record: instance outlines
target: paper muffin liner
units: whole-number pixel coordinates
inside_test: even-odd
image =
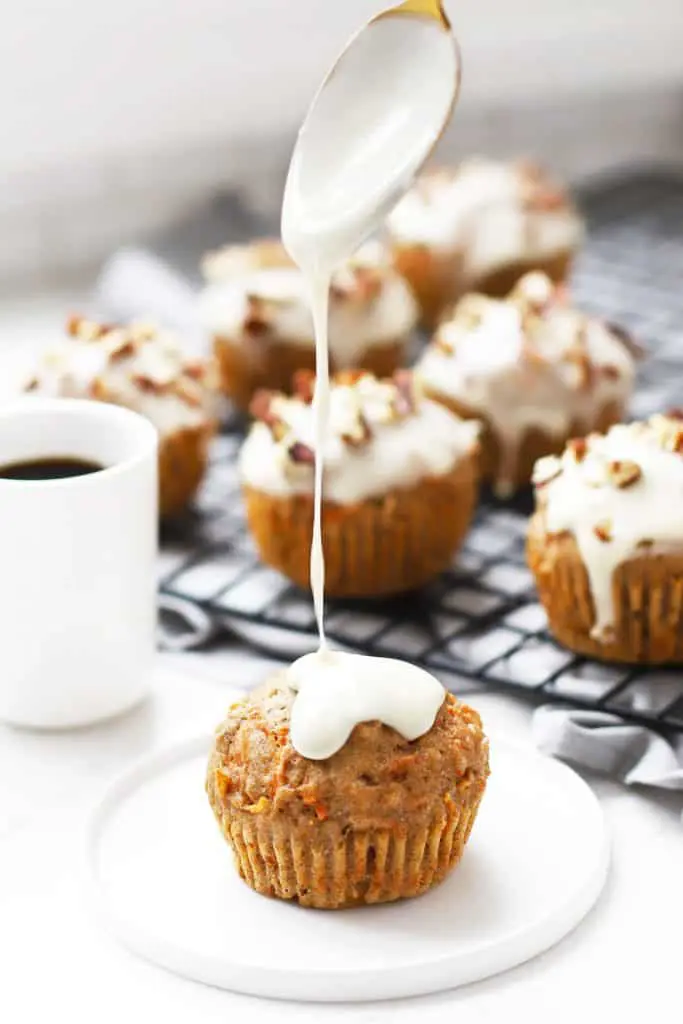
[[[480,450],[480,471],[483,480],[491,482],[494,491],[502,498],[507,497],[530,484],[535,463],[541,457],[553,454],[560,455],[571,438],[595,431],[604,433],[613,425],[622,421],[625,409],[622,403],[614,401],[605,402],[597,412],[592,422],[571,422],[567,431],[561,434],[551,434],[537,427],[527,429],[516,446],[509,439],[503,440],[498,436],[491,422],[484,413],[441,393],[420,378],[425,396],[441,404],[462,419],[476,419],[483,425],[479,436]]]
[[[361,904],[372,904],[419,896],[443,880],[460,860],[472,829],[485,787],[471,786],[461,803],[447,797],[442,810],[425,824],[368,829],[340,828],[338,823],[309,821],[291,825],[285,821],[232,808],[218,816],[222,831],[233,850],[239,873],[248,885],[260,894],[281,899],[298,901],[301,905],[323,909],[334,909]]]
[[[447,568],[465,536],[473,515],[478,490],[476,455],[467,456],[447,475],[424,479],[412,487],[390,492],[384,496],[345,506],[323,501],[323,538],[326,594],[333,597],[370,597],[394,594],[421,586]],[[309,589],[309,558],[313,519],[313,500],[312,495],[276,496],[245,486],[244,491],[249,525],[263,561],[281,572],[303,588]]]
[[[159,495],[160,515],[165,518],[180,513],[188,504],[194,496],[204,476],[208,458],[208,446],[216,428],[211,422],[199,426],[180,429],[160,439],[159,448]]]
[[[420,305],[422,325],[428,329],[434,328],[449,307],[467,292],[478,292],[495,297],[506,297],[519,279],[530,271],[542,271],[557,283],[564,282],[570,273],[574,254],[574,250],[565,250],[544,258],[529,260],[522,259],[504,264],[485,274],[474,276],[466,271],[465,250],[436,250],[424,245],[395,245],[393,249],[395,267],[409,283]]]
[[[214,353],[218,367],[221,391],[241,409],[246,410],[256,390],[262,388],[290,393],[293,377],[298,370],[315,371],[315,348],[305,340],[300,343],[266,338],[233,338],[218,335],[213,338]],[[400,338],[370,346],[358,356],[356,368],[366,369],[380,377],[390,377],[404,362],[407,338]],[[330,367],[332,372],[346,367],[340,367],[331,352]]]
[[[601,640],[591,636],[595,615],[589,577],[572,534],[550,535],[545,533],[541,516],[538,512],[531,521],[527,545],[528,563],[536,579],[539,596],[548,617],[550,630],[557,640],[570,650],[599,660],[646,664],[679,663],[683,661],[683,555],[671,553],[648,553],[617,566],[613,576],[614,623]]]

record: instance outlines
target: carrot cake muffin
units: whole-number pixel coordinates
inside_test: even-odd
[[[392,594],[421,586],[449,565],[469,526],[478,492],[478,424],[461,421],[444,407],[419,396],[410,371],[398,371],[393,380],[379,380],[364,371],[346,371],[332,379],[328,435],[324,456],[324,491],[322,517],[326,593],[332,596],[368,597]],[[314,461],[313,374],[299,373],[292,399],[278,393],[259,392],[250,408],[256,420],[241,452],[240,467],[249,524],[263,561],[281,571],[301,587],[309,587],[309,556],[313,519]]]
[[[149,419],[159,431],[160,513],[168,517],[181,511],[195,494],[205,471],[209,441],[215,430],[215,393],[212,368],[199,361],[185,357],[175,336],[147,323],[135,323],[128,326],[108,326],[75,315],[67,324],[67,339],[58,347],[45,353],[26,384],[26,391],[43,395],[94,399],[125,406]]]
[[[410,283],[420,303],[424,325],[433,327],[447,307],[464,293],[475,290],[495,296],[505,295],[524,272],[540,268],[558,283],[566,278],[583,235],[582,220],[564,190],[537,166],[527,161],[501,162],[475,157],[452,169],[440,168],[424,174],[390,214],[387,225],[397,267]]]
[[[634,384],[636,347],[621,330],[578,311],[569,304],[564,287],[555,285],[544,273],[536,272],[525,275],[504,301],[477,294],[466,295],[456,306],[451,318],[443,322],[415,369],[426,394],[464,418],[475,417],[482,421],[482,471],[500,497],[506,497],[530,481],[534,461],[545,454],[559,453],[570,436],[605,429],[622,418]]]
[[[233,706],[217,732],[209,761],[206,786],[210,803],[223,835],[233,851],[240,875],[257,893],[327,910],[419,896],[443,880],[459,861],[472,828],[489,774],[488,745],[478,713],[454,699],[429,673],[400,662],[327,652],[306,657]],[[377,693],[368,695],[369,673],[382,673],[386,697],[394,712],[378,715]],[[312,750],[302,741],[321,717],[334,742],[323,749],[316,735]],[[390,685],[400,686],[406,668],[411,672],[400,701],[391,700]],[[329,686],[323,660],[334,659]],[[363,694],[358,690],[357,675],[363,675]],[[364,722],[363,711],[373,717]]]
[[[593,434],[585,439],[571,441],[561,457],[550,456],[540,460],[533,471],[538,505],[528,533],[528,557],[554,636],[568,648],[593,657],[623,662],[653,663],[683,662],[683,419],[673,415],[655,415],[649,421],[613,426],[605,435]]]
[[[314,330],[305,280],[279,242],[267,241],[223,249],[206,257],[202,267],[209,283],[199,300],[202,324],[213,338],[223,392],[244,409],[258,387],[289,392],[293,375],[299,369],[315,369]],[[417,305],[405,281],[393,268],[388,251],[379,242],[369,242],[334,276],[330,293],[329,340],[332,370],[362,367],[382,376],[389,375],[404,362],[407,343],[417,320]]]

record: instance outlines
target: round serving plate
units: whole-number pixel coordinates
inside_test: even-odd
[[[590,910],[602,890],[608,867],[608,843],[602,810],[588,786],[569,768],[502,738],[492,739],[492,776],[463,861],[440,887],[420,898],[387,905],[331,912],[312,910],[255,895],[238,876],[230,852],[214,820],[203,787],[210,736],[202,736],[171,747],[144,760],[109,788],[90,821],[88,855],[93,894],[108,925],[131,950],[155,963],[191,979],[243,993],[309,1001],[351,1001],[406,997],[451,988],[502,972],[547,950],[575,927]]]

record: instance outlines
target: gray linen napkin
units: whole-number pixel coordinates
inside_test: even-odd
[[[683,790],[683,734],[669,741],[659,734],[642,726],[629,723],[615,715],[603,712],[545,705],[534,713],[532,730],[536,744],[544,753],[611,776],[629,785],[638,784],[673,790]]]

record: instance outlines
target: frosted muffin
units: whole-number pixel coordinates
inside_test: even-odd
[[[477,291],[494,296],[504,296],[525,272],[539,268],[555,281],[563,281],[570,271],[572,259],[583,237],[582,220],[564,190],[536,165],[521,161],[506,163],[475,157],[452,169],[440,168],[424,174],[390,214],[387,225],[397,267],[410,283],[420,303],[424,325],[434,326],[448,306],[468,291]]]
[[[215,392],[212,369],[200,361],[185,356],[177,338],[152,324],[136,323],[126,326],[109,326],[76,316],[67,323],[67,337],[61,345],[43,354],[26,385],[26,391],[47,396],[94,399],[124,406],[148,418],[159,431],[160,514],[166,517],[180,512],[192,499],[205,472],[209,442],[215,430]]]
[[[477,424],[461,421],[445,408],[420,396],[409,371],[399,371],[393,380],[380,381],[366,372],[338,373],[331,386],[329,426],[325,449],[322,519],[326,593],[331,596],[368,597],[392,594],[422,586],[450,564],[470,524],[478,492],[478,465]],[[255,397],[251,410],[256,419],[241,452],[240,469],[249,525],[263,561],[282,572],[301,587],[309,587],[309,553],[312,534],[314,471],[313,375],[303,373],[297,378],[295,396],[261,392]]]
[[[677,417],[657,415],[648,421],[615,426],[606,433],[570,442],[562,456],[540,459],[534,471],[537,505],[528,533],[528,558],[554,636],[573,651],[607,660],[638,663],[682,662],[683,658],[683,520],[680,513],[683,500],[683,421]]]
[[[545,454],[559,453],[571,436],[605,429],[622,418],[633,388],[635,372],[635,348],[622,331],[571,307],[564,288],[556,285],[545,275],[538,271],[524,276],[504,301],[472,293],[460,300],[450,318],[442,323],[414,370],[427,394],[461,416],[478,418],[482,423],[482,472],[502,498],[529,483],[535,461]]]
[[[271,241],[223,249],[206,257],[202,267],[209,283],[200,299],[200,314],[203,326],[213,338],[223,392],[242,408],[246,408],[258,387],[289,392],[294,373],[300,369],[315,369],[314,330],[305,280],[279,243]],[[334,275],[330,296],[329,327],[330,360],[333,370],[362,367],[382,376],[392,374],[404,361],[407,343],[417,320],[417,306],[408,286],[392,266],[390,256],[380,243],[370,242]]]
[[[488,775],[488,746],[478,714],[445,692],[428,673],[419,673],[438,690],[431,722],[418,738],[408,739],[397,730],[376,720],[358,723],[340,749],[322,760],[302,756],[293,743],[293,725],[301,696],[290,688],[288,671],[282,671],[252,695],[233,705],[216,735],[207,773],[207,794],[222,832],[234,853],[239,872],[248,885],[261,894],[324,909],[385,902],[420,895],[442,881],[460,859],[475,820]]]

